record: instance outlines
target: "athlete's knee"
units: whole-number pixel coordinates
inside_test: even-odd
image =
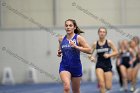
[[[101,88],[105,88],[105,84],[104,81],[100,81],[99,84],[100,89]]]
[[[126,80],[127,80],[128,76],[127,78],[127,75],[123,75],[123,79]]]
[[[131,82],[132,81],[132,77],[128,76],[128,81]]]
[[[108,83],[105,85],[106,89],[106,90],[110,90],[112,87],[112,83]]]
[[[111,90],[112,86],[108,86],[107,85],[106,90]]]
[[[64,83],[64,91],[68,91],[66,92],[70,91],[70,84],[68,83]]]

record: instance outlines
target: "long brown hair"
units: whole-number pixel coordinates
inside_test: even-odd
[[[74,31],[75,34],[85,33],[81,30],[80,29],[77,25],[76,21],[72,19],[68,19],[64,22],[66,23],[67,21],[71,21],[76,28]]]

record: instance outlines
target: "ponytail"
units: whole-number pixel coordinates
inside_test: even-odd
[[[80,27],[76,27],[76,30],[75,28],[74,33],[80,35],[78,34],[85,33],[78,28]]]

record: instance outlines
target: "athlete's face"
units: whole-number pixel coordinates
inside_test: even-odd
[[[119,44],[119,49],[122,49],[120,50],[124,49],[123,45],[123,41],[120,41]]]
[[[136,46],[136,42],[133,40],[131,40],[130,43],[130,47],[133,48]]]
[[[139,38],[137,37],[133,38],[133,39],[136,43],[138,46],[139,42]]]
[[[128,47],[128,42],[129,41],[125,40],[121,42],[124,42],[122,44],[125,49],[129,48]]]
[[[107,33],[105,29],[101,28],[98,32],[99,38],[105,38],[105,37]]]
[[[65,29],[67,33],[67,34],[74,33],[74,31],[76,28],[73,23],[72,21],[66,21],[65,24]]]

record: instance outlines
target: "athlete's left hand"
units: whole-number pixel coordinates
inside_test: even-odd
[[[88,57],[91,61],[92,62],[96,62],[95,56],[94,58],[92,55],[88,55]]]
[[[75,48],[77,46],[71,39],[69,42],[70,46]]]
[[[133,63],[133,61],[130,61],[129,64],[132,65]]]
[[[111,55],[106,53],[103,55],[105,58],[109,58],[110,56]]]

